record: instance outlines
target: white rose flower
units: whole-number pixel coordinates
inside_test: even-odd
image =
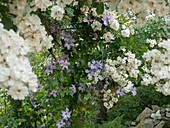
[[[28,88],[25,86],[23,85],[25,84],[19,81],[16,81],[15,85],[11,86],[8,91],[8,94],[12,96],[11,97],[15,100],[24,100],[27,95],[28,97],[29,91],[28,93]]]
[[[29,79],[26,83],[28,87],[29,90],[33,92],[36,92],[38,86],[38,82],[37,77],[34,73],[30,73],[29,75]]]
[[[47,10],[45,9],[52,5],[52,3],[48,0],[33,0],[31,3],[32,6],[36,5],[35,6],[34,8],[39,9],[39,8],[43,11]]]
[[[96,21],[94,21],[91,25],[92,29],[95,31],[99,30],[99,32],[102,28],[101,29],[102,25],[100,22]]]
[[[109,89],[108,88],[107,93],[111,93],[111,90]]]
[[[51,11],[51,17],[56,18],[58,20],[62,20],[63,16],[63,15],[65,11],[61,6],[60,8],[57,4],[55,7],[54,5],[51,9],[52,13]]]
[[[116,31],[118,30],[120,25],[118,21],[117,20],[113,20],[112,22],[111,20],[110,27]]]
[[[128,29],[123,30],[121,31],[121,35],[124,37],[129,37],[130,35],[130,30]]]
[[[168,81],[163,85],[163,89],[162,93],[167,96],[168,95],[170,95],[170,81]]]
[[[0,64],[0,82],[4,82],[4,81],[8,80],[8,78],[10,75],[10,68],[8,68],[1,65],[3,64]]]
[[[108,103],[107,102],[104,102],[104,105],[107,109]]]
[[[124,25],[122,25],[122,29],[125,29],[127,27]]]
[[[114,39],[112,34],[109,32],[108,32],[104,34],[103,37],[106,41],[110,42],[112,38],[113,39]]]
[[[57,5],[61,7],[66,7],[64,6],[69,5],[74,1],[72,0],[57,0]]]

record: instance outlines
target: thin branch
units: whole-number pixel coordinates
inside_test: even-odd
[[[59,44],[56,38],[56,35],[55,34],[51,32],[51,28],[48,27],[49,22],[48,24],[47,22],[48,20],[43,16],[41,11],[39,8],[38,13],[39,18],[40,16],[41,21],[43,24],[49,36],[50,34],[52,36],[55,43]],[[49,52],[56,61],[57,59],[56,57],[53,53],[52,48],[48,49]]]

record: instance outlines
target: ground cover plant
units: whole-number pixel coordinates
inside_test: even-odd
[[[0,93],[0,127],[10,128],[14,127],[25,128],[36,127],[41,128],[66,127],[75,128],[118,127],[123,128],[130,127],[132,123],[145,107],[151,107],[152,104],[161,106],[168,105],[170,96],[170,50],[169,27],[170,23],[168,11],[170,11],[169,0],[86,0],[0,0]]]

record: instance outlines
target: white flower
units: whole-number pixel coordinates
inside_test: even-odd
[[[52,3],[48,0],[33,0],[31,3],[32,6],[36,5],[35,6],[34,8],[39,9],[39,8],[43,11],[47,10],[45,9],[52,5]]]
[[[103,97],[106,98],[107,96],[107,94],[104,94]]]
[[[165,79],[169,77],[170,79],[170,73],[168,72],[168,68],[166,71],[166,67],[167,66],[163,67],[162,66],[161,71],[157,72],[157,75],[159,79]]]
[[[109,32],[108,32],[104,34],[103,37],[106,41],[110,42],[112,38],[113,39],[114,39],[112,34]]]
[[[108,103],[107,102],[104,102],[104,105],[107,109]]]
[[[163,89],[162,93],[167,96],[168,95],[170,95],[170,81],[168,81],[163,85]]]
[[[29,79],[26,83],[28,87],[29,90],[33,92],[36,92],[38,86],[38,82],[37,77],[34,73],[30,73],[29,75]]]
[[[101,30],[102,24],[100,22],[96,21],[94,21],[91,25],[91,26],[94,31],[98,30]]]
[[[57,0],[57,5],[61,7],[65,7],[66,5],[70,5],[71,4],[73,0]]]
[[[125,29],[127,27],[124,25],[122,25],[122,29]]]
[[[114,101],[109,101],[109,104],[112,109],[114,103],[112,102]]]
[[[87,0],[87,3],[91,5],[93,3],[92,0]]]
[[[165,51],[165,53],[161,55],[163,56],[160,58],[164,63],[165,64],[170,64],[170,54],[167,54],[169,53]]]
[[[24,82],[28,80],[29,80],[29,76],[28,76],[32,71],[31,64],[30,66],[28,58],[22,57],[23,58],[19,58],[18,62],[12,67],[11,68],[12,73],[14,74],[15,78],[16,79],[20,80]]]
[[[115,103],[117,103],[118,99],[114,97],[112,97],[112,101]]]
[[[1,40],[0,38],[1,43],[0,46],[0,50],[2,54],[19,54],[24,52],[20,52],[21,48],[20,46],[23,45],[23,47],[25,43],[22,37],[20,37],[18,33],[16,33],[12,30],[8,31],[3,29],[2,31],[4,32],[1,34]],[[25,54],[29,51],[25,49],[25,53],[24,51]]]
[[[3,64],[0,64],[0,82],[4,82],[4,81],[8,80],[8,79],[10,75],[10,68],[8,68],[1,65]]]
[[[121,35],[124,37],[129,37],[130,35],[130,30],[128,29],[123,30],[121,31]]]
[[[127,49],[123,48],[122,51],[125,52],[126,50]]]
[[[155,39],[154,40],[150,39],[148,39],[147,38],[146,43],[150,43],[150,47],[154,47],[157,43]]]
[[[126,92],[126,93],[130,92],[131,87],[133,87],[133,83],[130,81],[129,80],[127,86],[123,88],[124,92]]]
[[[25,16],[23,15],[28,14],[32,11],[34,10],[32,9],[31,9],[28,3],[27,4],[27,0],[15,0],[11,3],[13,4],[9,3],[9,11],[14,14],[20,17]]]
[[[94,16],[98,16],[97,11],[96,13],[96,8],[91,8],[92,14]]]
[[[8,94],[12,96],[11,97],[15,100],[24,100],[27,95],[29,94],[28,89],[25,85],[24,87],[24,84],[22,82],[18,81],[16,81],[15,85],[11,86],[8,91]]]
[[[160,79],[158,77],[154,76],[152,78],[151,84],[153,84],[157,83]]]
[[[98,76],[98,77],[101,81],[104,80],[104,77],[101,75]]]
[[[74,6],[78,5],[78,1],[74,1],[73,6]]]
[[[117,20],[113,20],[112,22],[111,20],[110,27],[116,31],[118,30],[120,25],[118,21]]]
[[[109,89],[108,88],[107,93],[111,93],[111,90]]]
[[[135,32],[134,29],[130,29],[131,34],[134,35]]]
[[[52,42],[53,38],[50,34],[49,36],[45,36],[45,39],[41,42],[42,46],[46,48],[46,49],[50,49],[53,45]],[[42,47],[42,49],[43,49],[43,48]]]
[[[163,47],[164,48],[169,52],[170,52],[170,39],[166,40],[164,40],[158,44],[159,47]]]
[[[56,18],[58,20],[62,20],[63,16],[63,15],[65,11],[61,6],[60,8],[57,4],[55,7],[54,5],[51,9],[52,13],[51,11],[51,17]]]
[[[84,6],[80,8],[81,12],[85,14],[87,17],[87,15],[89,11],[89,7],[86,5],[84,5]]]

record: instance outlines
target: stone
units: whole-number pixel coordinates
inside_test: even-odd
[[[153,128],[154,126],[152,119],[146,119],[143,124],[142,127],[143,128]]]
[[[161,119],[161,117],[160,110],[159,110],[154,114],[155,113],[151,114],[151,117],[154,119]]]
[[[131,125],[134,126],[136,125],[136,122],[132,122]]]
[[[170,118],[170,113],[166,112],[166,117]]]
[[[154,128],[164,128],[162,127],[166,124],[164,123],[166,122],[162,121]]]
[[[164,108],[160,108],[160,112],[163,113],[167,110]]]
[[[168,108],[164,109],[168,112],[170,112],[170,108]]]
[[[165,117],[161,118],[168,121],[170,121],[170,118]]]
[[[147,107],[142,111],[142,112],[137,118],[136,120],[139,122],[148,117],[150,117],[150,115],[151,115],[153,111]]]
[[[153,122],[154,126],[160,123],[162,121],[155,119],[153,119]]]
[[[165,117],[166,113],[161,113],[161,117]]]
[[[156,111],[160,110],[160,107],[157,105],[152,105],[153,112],[158,112]]]

